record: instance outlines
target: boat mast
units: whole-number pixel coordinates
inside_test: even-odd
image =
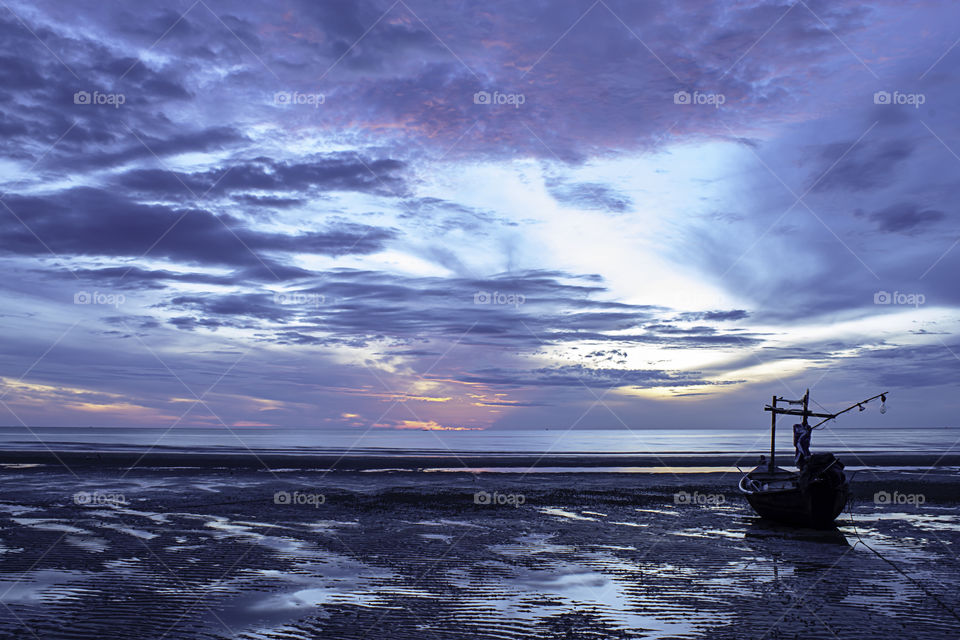
[[[769,469],[771,473],[776,470],[775,461],[775,434],[776,420],[778,415],[790,415],[802,417],[802,423],[806,428],[809,424],[808,417],[833,418],[837,414],[829,414],[814,412],[809,410],[809,389],[807,389],[803,397],[798,400],[792,400],[781,397],[773,396],[771,404],[763,408],[771,413],[771,449]],[[777,402],[784,402],[790,405],[802,405],[802,409],[782,408],[777,406]]]
[[[776,406],[777,408],[777,398],[775,394],[772,398],[771,425],[771,436],[770,453],[768,469],[771,474],[776,470],[775,462],[775,434],[777,415]]]

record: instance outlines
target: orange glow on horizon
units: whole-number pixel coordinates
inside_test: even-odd
[[[483,427],[444,426],[434,421],[404,420],[399,423],[391,425],[382,423],[373,425],[377,427],[400,429],[414,429],[430,431],[468,431],[483,430]]]

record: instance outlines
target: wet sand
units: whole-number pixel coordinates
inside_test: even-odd
[[[258,449],[254,452],[234,447],[224,450],[210,449],[187,453],[183,448],[154,445],[145,451],[143,447],[113,448],[101,451],[91,451],[86,447],[79,449],[58,448],[54,451],[43,447],[0,451],[0,464],[36,464],[64,466],[74,469],[92,469],[142,467],[194,468],[200,470],[219,467],[240,470],[296,469],[311,470],[357,471],[374,469],[417,470],[474,468],[483,469],[511,468],[516,469],[571,468],[610,469],[664,467],[696,467],[753,468],[758,462],[757,452],[741,453],[719,452],[692,453],[675,452],[605,453],[534,453],[500,454],[463,452],[438,454],[386,452],[374,455],[349,451],[301,453]],[[902,453],[860,451],[841,455],[847,466],[894,467],[960,467],[960,453]],[[792,451],[777,451],[778,463],[787,466],[793,459]]]
[[[548,474],[380,473],[219,469],[136,469],[122,478],[119,470],[82,469],[77,477],[59,467],[5,467],[0,494],[0,638],[94,638],[955,638],[958,621],[948,609],[959,610],[960,478],[956,471],[857,473],[852,511],[833,532],[799,531],[764,523],[735,492],[736,474]],[[856,533],[908,576],[903,575],[859,542]],[[873,496],[885,490],[892,498],[878,505]]]

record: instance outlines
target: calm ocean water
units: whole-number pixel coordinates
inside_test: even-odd
[[[464,431],[443,431],[364,429],[323,430],[314,428],[244,427],[109,428],[0,427],[0,450],[53,450],[127,451],[154,447],[162,450],[196,452],[209,451],[256,451],[289,453],[412,454],[434,453],[509,454],[550,453],[554,454],[733,453],[763,452],[769,448],[769,431],[761,429],[736,431],[691,429],[597,430],[566,430],[560,429]],[[960,428],[871,429],[835,429],[814,431],[812,448],[837,452],[887,452],[940,453],[951,449],[960,439]],[[778,429],[777,449],[792,450],[790,428]]]

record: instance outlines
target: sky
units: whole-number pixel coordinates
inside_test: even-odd
[[[886,390],[891,411],[848,418],[849,426],[956,427],[960,379],[958,201],[960,193],[960,8],[950,1],[505,2],[331,1],[102,3],[3,0],[0,4],[0,328],[0,423],[9,425],[254,426],[377,429],[439,429],[755,427],[767,421],[761,407],[773,394],[799,398],[807,387],[821,405],[836,409]]]

